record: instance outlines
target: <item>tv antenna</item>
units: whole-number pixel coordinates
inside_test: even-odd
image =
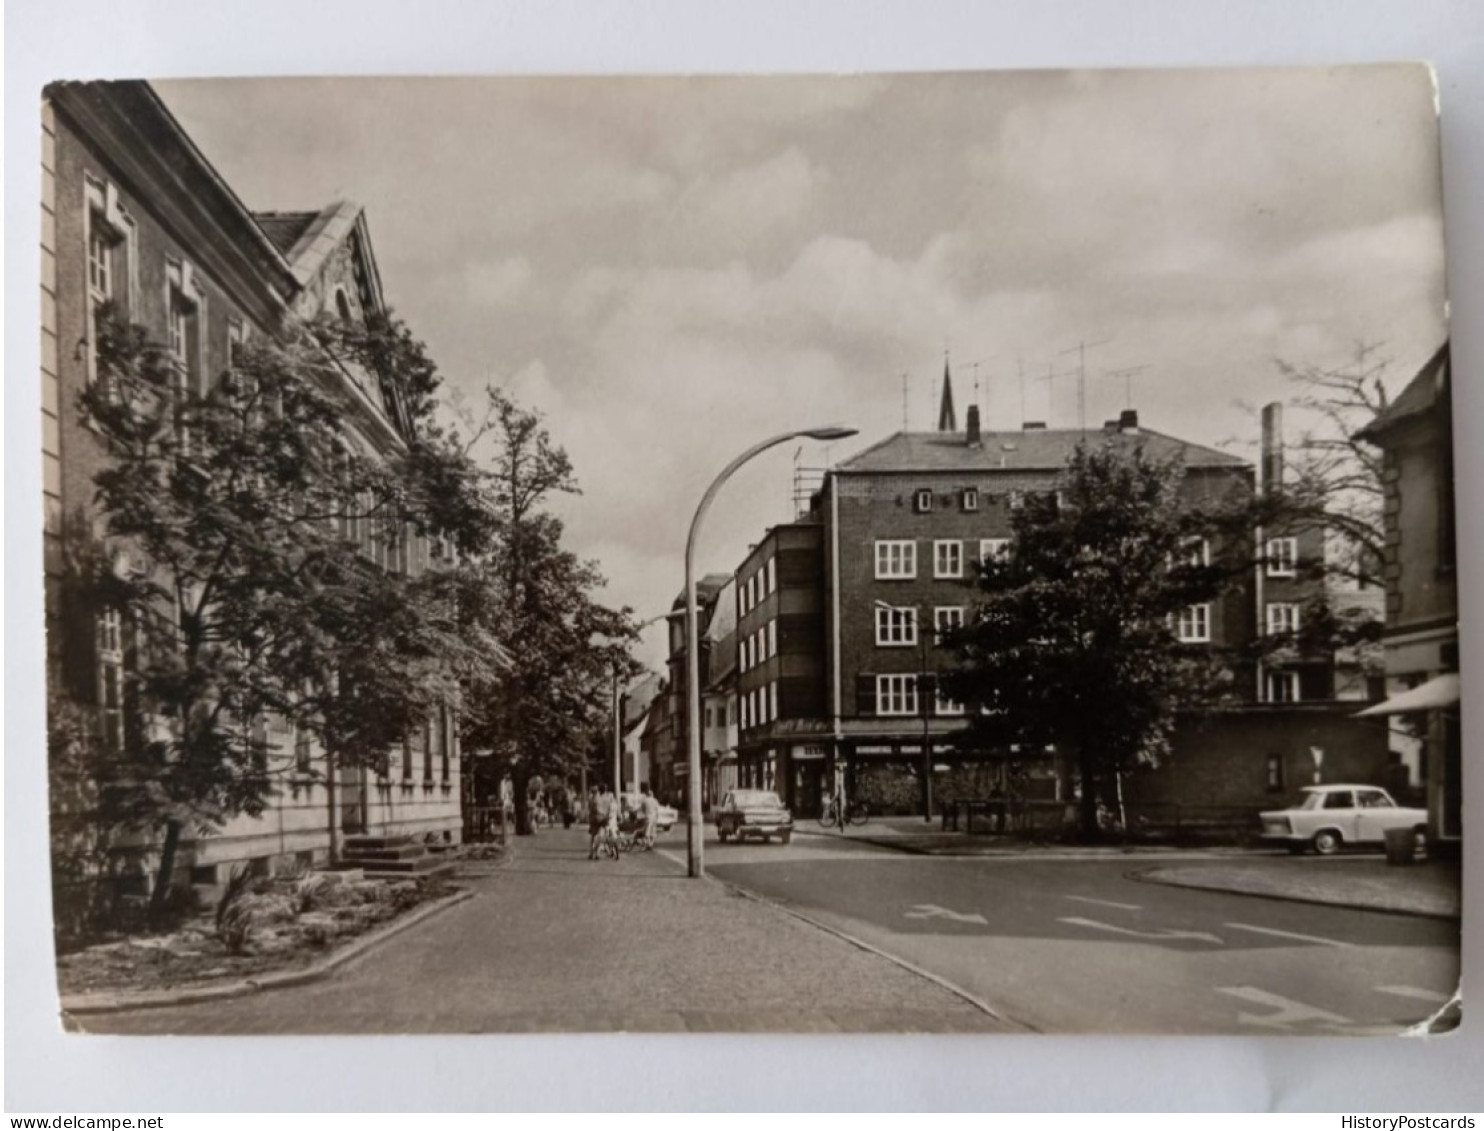
[[[1078,376],[1080,372],[1075,370],[1055,371],[1053,363],[1048,362],[1046,374],[1035,379],[1046,382],[1048,391],[1047,396],[1047,411],[1045,423],[1048,427],[1052,426],[1052,418],[1054,410],[1054,381],[1063,377]]]
[[[1137,374],[1153,368],[1151,364],[1142,364],[1106,371],[1105,376],[1116,378],[1123,378],[1125,385],[1125,394],[1124,409],[1133,409],[1132,384],[1132,379]]]
[[[1060,352],[1060,357],[1072,353],[1078,353],[1078,367],[1076,373],[1078,380],[1078,402],[1079,426],[1084,433],[1086,429],[1085,408],[1085,357],[1086,349],[1111,342],[1113,338],[1090,341],[1081,341],[1076,345]]]

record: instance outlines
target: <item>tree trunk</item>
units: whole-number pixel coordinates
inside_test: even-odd
[[[341,855],[340,826],[340,816],[337,805],[335,766],[335,758],[333,752],[327,747],[325,753],[325,778],[328,820],[328,864],[332,869],[339,863]]]
[[[1093,764],[1094,754],[1085,747],[1079,751],[1078,759],[1080,786],[1079,819],[1079,835],[1084,840],[1100,840],[1101,831],[1098,820],[1099,795],[1098,782]]]
[[[527,836],[532,834],[528,790],[530,779],[529,771],[523,767],[517,767],[512,772],[512,781],[514,792],[514,802],[516,826],[516,836]]]
[[[148,920],[151,926],[157,925],[173,880],[174,867],[182,827],[180,821],[173,819],[167,821],[164,842],[162,846],[160,860],[148,910]]]

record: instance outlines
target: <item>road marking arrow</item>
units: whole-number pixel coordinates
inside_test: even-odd
[[[987,925],[987,921],[981,914],[968,914],[956,912],[950,909],[931,904],[915,905],[913,909],[903,913],[905,918],[916,919],[946,919],[952,921]]]
[[[1204,932],[1161,929],[1154,931],[1141,931],[1078,917],[1063,917],[1058,921],[1071,925],[1081,926],[1132,937],[1161,942],[1182,940],[1186,939],[1207,942],[1217,945],[1223,945],[1222,939],[1212,934]]]
[[[1327,1030],[1342,1026],[1347,1032],[1354,1023],[1348,1018],[1251,986],[1216,987],[1217,991],[1252,1003],[1271,1007],[1275,1012],[1262,1015],[1239,1012],[1238,1023],[1288,1031],[1300,1022],[1321,1022]]]

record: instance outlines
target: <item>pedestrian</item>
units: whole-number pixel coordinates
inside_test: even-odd
[[[646,782],[641,784],[641,798],[640,805],[644,820],[644,828],[643,835],[646,846],[652,846],[656,837],[659,812],[659,802],[653,793],[650,784]]]
[[[603,827],[603,822],[600,807],[598,786],[594,785],[589,787],[588,808],[588,825],[590,837],[589,860],[597,860],[599,840]]]
[[[576,801],[574,793],[569,786],[563,786],[560,797],[561,812],[564,828],[570,830],[574,822],[576,814]]]

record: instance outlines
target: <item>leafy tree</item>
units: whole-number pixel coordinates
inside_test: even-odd
[[[185,389],[175,359],[141,329],[103,317],[97,345],[99,378],[81,396],[83,412],[108,449],[109,460],[93,480],[103,532],[129,555],[106,597],[130,638],[131,758],[140,769],[135,821],[164,835],[153,904],[168,891],[181,833],[189,826],[206,833],[237,813],[260,814],[290,763],[274,766],[263,722],[271,713],[311,726],[326,739],[330,762],[378,759],[441,688],[436,657],[450,653],[450,637],[429,586],[416,586],[403,575],[413,533],[457,522],[463,541],[479,545],[489,530],[463,454],[404,410],[402,424],[413,440],[409,454],[378,457],[359,451],[352,443],[346,369],[373,360],[386,403],[428,405],[431,366],[397,323],[308,328],[283,340],[240,347],[227,371],[202,390]]]
[[[1075,761],[1081,785],[1080,826],[1084,836],[1097,836],[1099,800],[1116,805],[1118,777],[1143,759],[1166,751],[1178,709],[1221,698],[1234,688],[1233,657],[1214,654],[1209,645],[1182,645],[1177,634],[1178,617],[1192,605],[1213,601],[1239,569],[1221,556],[1218,539],[1235,499],[1196,507],[1180,499],[1182,467],[1149,459],[1140,448],[1083,445],[1071,457],[1058,492],[1029,496],[1013,517],[1013,537],[1006,555],[983,564],[972,618],[949,639],[962,667],[942,677],[949,696],[984,709],[971,711],[973,737],[980,741],[1023,744],[1038,750],[1050,745]],[[1192,550],[1197,538],[1213,540],[1209,564]]]
[[[593,731],[605,726],[613,679],[626,677],[633,669],[627,648],[636,635],[628,610],[609,610],[595,596],[605,583],[597,568],[564,548],[562,523],[543,509],[553,495],[578,493],[568,456],[553,440],[537,414],[523,409],[499,389],[489,389],[487,413],[475,430],[471,445],[487,439],[494,447],[485,478],[497,530],[488,552],[466,570],[462,578],[464,616],[503,643],[513,662],[470,669],[461,718],[465,748],[490,752],[476,761],[484,793],[506,773],[513,779],[517,834],[530,834],[529,785],[534,778],[564,780],[583,763]]]

